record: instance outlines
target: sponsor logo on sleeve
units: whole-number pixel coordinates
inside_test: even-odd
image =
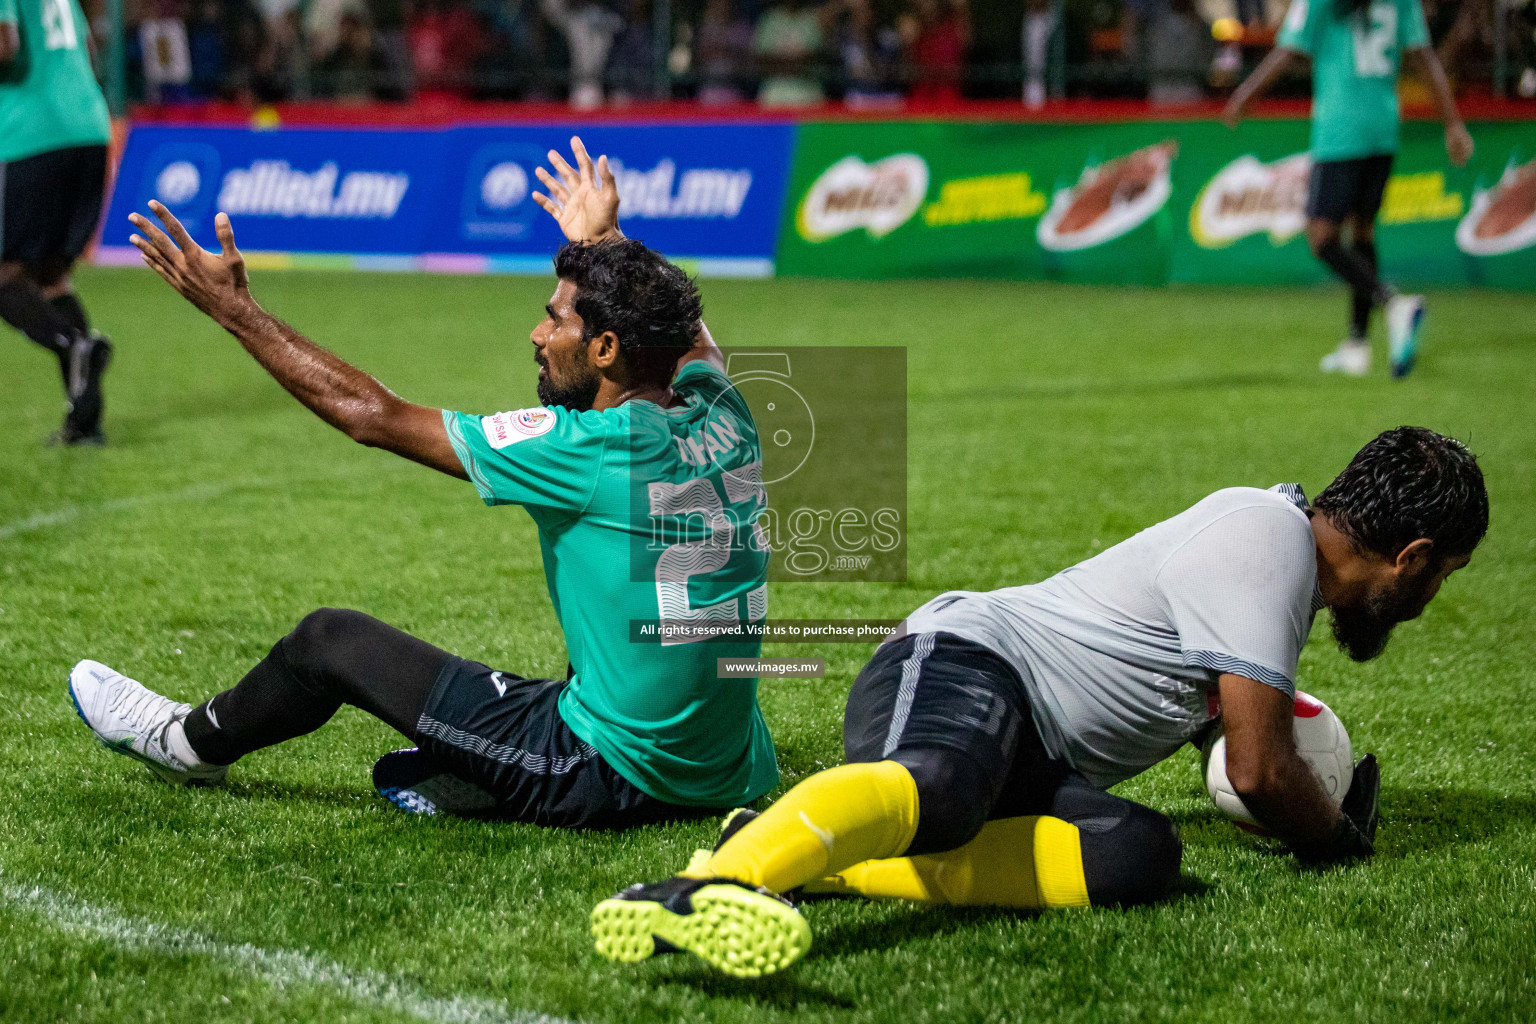
[[[548,433],[556,425],[556,413],[552,410],[541,406],[527,409],[503,412],[483,417],[480,422],[488,443],[493,449],[502,449],[519,442]]]

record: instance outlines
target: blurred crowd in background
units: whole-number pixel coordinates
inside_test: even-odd
[[[529,0],[127,0],[129,96],[161,105],[221,99],[254,104],[312,97],[344,102],[405,101],[439,94],[472,99],[568,102],[579,109],[665,99],[719,105],[749,102],[778,107],[840,102],[855,107],[896,107],[906,102],[1014,97],[1034,106],[1053,96],[1141,99],[1177,105],[1223,94],[1272,46],[1286,0]],[[1423,0],[1437,50],[1458,88],[1487,91],[1497,75],[1517,95],[1536,96],[1536,0]],[[105,19],[87,2],[95,24],[105,31]],[[1293,95],[1305,95],[1305,80],[1290,83]],[[1495,60],[1501,33],[1507,57]]]

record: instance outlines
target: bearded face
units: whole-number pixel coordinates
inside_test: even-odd
[[[536,389],[541,404],[550,407],[566,407],[578,412],[592,409],[602,382],[602,373],[590,360],[590,338],[587,334],[582,319],[575,309],[577,289],[571,282],[561,279],[545,308],[546,316],[529,336],[534,348],[533,358],[539,369]]]
[[[1332,609],[1332,632],[1340,648],[1355,662],[1366,662],[1378,657],[1386,648],[1392,632],[1399,623],[1419,617],[1438,586],[1439,575],[1438,566],[1427,564],[1417,573],[1408,579],[1370,594],[1360,606]]]
[[[586,411],[592,409],[603,378],[597,369],[587,362],[584,349],[573,360],[571,365],[563,369],[557,369],[543,353],[536,351],[535,361],[541,366],[536,388],[540,404],[549,407],[565,407],[577,411]]]

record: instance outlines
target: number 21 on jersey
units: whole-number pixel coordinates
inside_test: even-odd
[[[663,637],[663,645],[692,642],[709,637],[711,625],[723,632],[735,628],[742,617],[736,597],[695,606],[689,602],[689,581],[708,583],[710,575],[724,569],[730,561],[737,528],[709,477],[698,477],[684,483],[654,482],[647,484],[652,517],[697,516],[709,533],[699,540],[669,545],[660,553],[656,566],[656,588],[661,622],[694,627],[686,637]],[[722,472],[721,482],[732,505],[748,501],[753,509],[765,507],[767,500],[761,479],[761,463],[754,462],[735,470]],[[746,621],[758,621],[767,615],[767,584],[752,589],[746,596]],[[755,550],[766,550],[766,541],[755,519],[751,524]]]

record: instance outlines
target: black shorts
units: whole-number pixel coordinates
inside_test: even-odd
[[[919,633],[881,647],[854,684],[845,717],[845,751],[848,762],[897,761],[910,771],[918,791],[919,815],[909,855],[935,853],[957,848],[978,835],[987,820],[1047,815],[1073,824],[1079,830],[1084,884],[1093,905],[1142,903],[1159,898],[1178,877],[1181,849],[1176,827],[1164,815],[1093,786],[1087,778],[1048,754],[1033,721],[1026,689],[1011,665],[984,647],[949,633]]]
[[[19,160],[0,163],[0,261],[26,263],[49,261],[73,263],[84,252],[95,231],[102,210],[107,164],[107,150],[105,145],[89,145],[49,151]]]
[[[917,633],[880,647],[855,682],[850,694],[844,720],[845,757],[851,763],[899,758],[903,752],[938,749],[956,751],[975,762],[994,789],[986,795],[956,794],[956,799],[985,798],[988,819],[1052,813],[1063,785],[1088,786],[1087,781],[1047,752],[1034,723],[1024,685],[1012,667],[994,652],[950,633]]]
[[[1374,223],[1382,203],[1385,187],[1390,176],[1394,158],[1391,153],[1354,159],[1314,162],[1311,168],[1306,212],[1308,217],[1338,224],[1352,216],[1368,223]]]
[[[443,667],[424,706],[414,734],[421,749],[454,775],[490,793],[499,802],[494,815],[541,825],[569,828],[624,828],[663,821],[721,815],[725,809],[675,805],[650,796],[623,777],[591,746],[575,735],[559,714],[557,703],[566,681],[527,678],[452,656]]]

